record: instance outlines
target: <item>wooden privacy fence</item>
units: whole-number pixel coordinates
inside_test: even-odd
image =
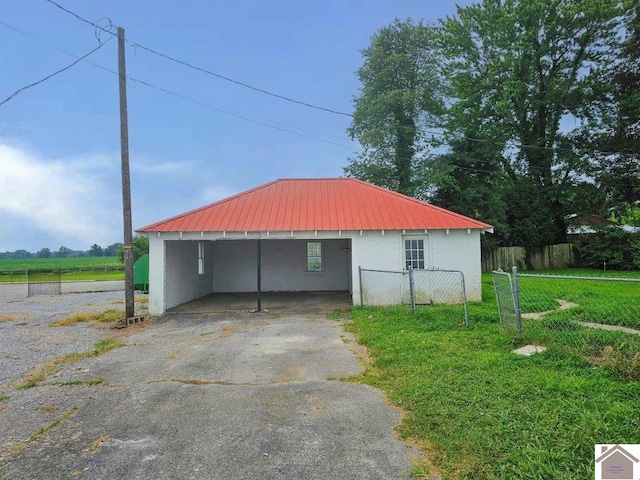
[[[569,267],[574,264],[574,253],[573,244],[569,243],[545,246],[536,251],[532,252],[530,262],[533,269],[537,270],[556,269]],[[505,271],[510,271],[513,266],[517,266],[521,270],[526,270],[528,267],[525,260],[526,252],[524,247],[501,247],[491,251],[482,250],[482,272],[490,272],[499,268]]]

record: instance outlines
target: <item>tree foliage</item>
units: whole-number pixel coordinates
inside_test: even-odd
[[[494,246],[503,240],[508,230],[504,190],[505,177],[498,158],[499,154],[491,143],[479,141],[468,137],[451,141],[451,152],[436,157],[430,168],[432,181],[436,187],[431,199],[435,204],[470,217],[489,223],[496,228],[496,235],[483,238],[484,243]]]
[[[442,110],[442,90],[437,68],[437,55],[434,49],[434,28],[421,23],[415,24],[408,20],[403,22],[397,19],[392,24],[379,30],[372,38],[369,47],[362,51],[364,62],[357,74],[362,84],[360,94],[355,98],[353,120],[348,132],[352,139],[357,139],[364,150],[344,169],[347,174],[410,195],[420,191],[424,171],[423,164],[427,135],[424,130]]]
[[[456,15],[442,19],[437,27],[397,20],[375,33],[363,55],[364,63],[357,73],[362,85],[354,104],[354,117],[349,133],[364,149],[345,169],[346,173],[407,194],[428,199],[439,205],[495,225],[494,244],[526,246],[529,250],[565,240],[565,217],[571,213],[605,215],[611,206],[622,212],[640,198],[640,8],[638,0],[485,0],[457,9]],[[433,126],[441,128],[443,139],[439,146],[428,133]]]
[[[564,215],[571,213],[566,201],[567,190],[583,181],[582,176],[588,172],[588,162],[576,152],[576,139],[562,124],[570,119],[578,123],[590,120],[599,94],[606,88],[600,68],[610,60],[616,40],[615,33],[620,12],[615,3],[596,0],[485,0],[481,3],[458,9],[458,15],[442,22],[440,42],[445,60],[444,73],[450,81],[450,91],[453,101],[447,117],[447,129],[450,135],[472,131],[499,144],[504,160],[501,165],[513,191],[508,196],[518,204],[509,206],[510,242],[532,247],[563,241],[565,232]],[[517,207],[526,207],[525,211],[514,211]]]
[[[614,270],[640,270],[640,232],[630,233],[617,226],[605,226],[597,229],[597,233],[585,235],[581,242],[576,245],[577,260],[578,266],[590,268],[601,268],[605,267]]]
[[[624,37],[617,60],[609,65],[603,73],[611,89],[605,101],[601,102],[599,116],[585,128],[583,133],[586,146],[595,150],[595,154],[590,155],[588,149],[585,154],[594,160],[595,176],[609,201],[609,205],[614,206],[622,204],[631,205],[640,198],[640,3],[636,2],[633,6],[627,10],[624,20]]]
[[[145,236],[137,235],[132,238],[132,242],[133,262],[137,261],[142,255],[149,253],[149,238]],[[124,263],[124,247],[122,244],[118,249],[117,254],[120,262]]]
[[[45,247],[43,248],[41,248],[37,253],[37,257],[40,258],[50,258],[51,256],[51,251],[49,248]]]

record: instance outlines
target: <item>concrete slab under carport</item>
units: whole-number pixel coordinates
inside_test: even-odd
[[[322,291],[318,292],[262,292],[261,297],[262,311],[281,313],[326,313],[336,310],[344,310],[351,309],[353,305],[351,293],[345,291],[331,292]],[[203,313],[242,312],[255,311],[257,307],[257,293],[252,291],[247,293],[214,293],[198,299],[179,305],[168,310],[171,313]]]

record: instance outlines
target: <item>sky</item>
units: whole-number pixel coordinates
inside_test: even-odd
[[[60,5],[106,30],[125,29],[129,139],[133,228],[138,228],[280,178],[337,178],[359,148],[347,135],[350,117],[304,106],[261,93],[188,67],[149,52],[145,47],[203,69],[285,97],[350,114],[360,85],[355,73],[362,63],[361,50],[368,46],[372,35],[398,17],[434,23],[471,2],[408,0],[275,0],[271,1],[157,0],[56,0]],[[0,106],[0,252],[22,249],[34,252],[44,247],[87,250],[95,243],[104,247],[123,240],[119,109],[116,37],[79,20],[45,0],[5,0],[0,18],[0,102],[18,90],[66,66],[102,44],[100,49],[64,72],[24,91]]]

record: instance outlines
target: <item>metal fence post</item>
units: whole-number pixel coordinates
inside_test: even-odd
[[[468,316],[467,307],[466,290],[464,274],[463,272],[460,272],[461,278],[461,282],[463,301],[464,310],[465,328],[468,327]]]
[[[363,267],[359,266],[359,279],[360,299],[360,306],[364,308],[363,297],[362,276],[362,268]]]
[[[409,269],[409,283],[410,293],[411,303],[412,313],[415,314],[416,312],[416,305],[415,290],[414,285],[413,268],[410,264]]]
[[[523,330],[522,325],[522,321],[520,303],[519,292],[519,288],[518,273],[517,266],[512,266],[513,280],[513,292],[512,290],[515,313],[517,334],[521,334]]]

